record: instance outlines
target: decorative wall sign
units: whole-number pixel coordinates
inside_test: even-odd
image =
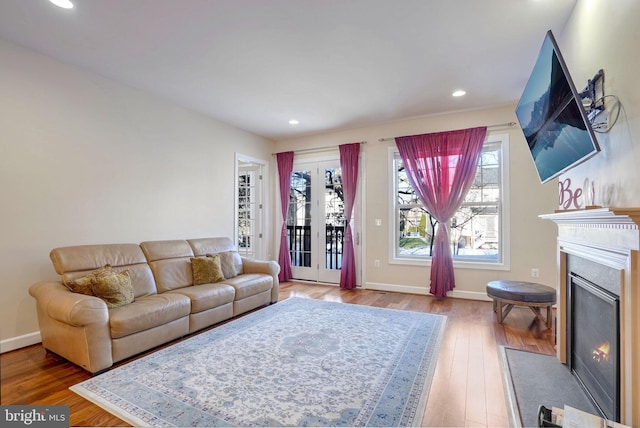
[[[582,188],[577,188],[574,190],[571,189],[571,180],[572,179],[568,178],[559,182],[559,205],[561,209],[565,210],[576,209],[581,209],[583,200],[581,199],[583,192]]]
[[[601,208],[601,206],[595,205],[595,181],[586,178],[582,188],[576,188],[575,190],[570,187],[572,183],[570,178],[568,178],[559,182],[559,206],[561,210],[567,210],[588,209]]]
[[[595,202],[595,181],[586,178],[583,186],[583,190],[585,197],[585,202],[586,208],[592,207],[596,207]]]

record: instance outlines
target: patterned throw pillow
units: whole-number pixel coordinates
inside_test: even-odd
[[[130,303],[134,301],[134,291],[131,282],[129,272],[126,270],[119,273],[115,273],[92,278],[92,290],[94,295],[104,300],[108,308],[116,308]]]
[[[225,279],[235,278],[239,274],[236,264],[235,251],[228,251],[215,254],[207,254],[206,257],[219,257],[222,270]]]
[[[216,256],[211,257],[200,257],[190,258],[191,262],[193,275],[193,285],[213,283],[219,282],[225,280],[225,277],[222,271],[220,257]]]
[[[84,276],[68,282],[66,282],[63,284],[73,292],[94,296],[92,289],[92,283],[93,279],[106,276],[114,274],[111,268],[111,265],[107,264],[102,268],[96,270]]]

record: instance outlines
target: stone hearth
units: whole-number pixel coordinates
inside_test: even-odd
[[[618,272],[620,281],[620,423],[640,427],[640,208],[597,208],[588,210],[564,211],[540,216],[540,218],[553,221],[558,225],[558,257],[559,277],[557,287],[558,296],[556,329],[557,355],[562,363],[568,363],[567,329],[569,316],[567,302],[568,272],[567,261],[570,256],[574,255],[593,263],[601,264]]]

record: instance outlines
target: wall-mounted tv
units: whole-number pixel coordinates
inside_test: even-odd
[[[541,182],[545,183],[587,159],[600,151],[598,143],[578,93],[574,85],[556,42],[551,31],[548,31],[532,72],[516,109],[516,114],[525,137]]]

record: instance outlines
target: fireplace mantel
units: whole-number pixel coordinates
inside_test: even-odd
[[[540,215],[541,219],[553,221],[558,225],[558,263],[559,277],[557,287],[558,293],[556,319],[556,331],[557,355],[561,362],[567,363],[567,290],[568,284],[567,255],[575,255],[595,263],[603,264],[620,272],[621,283],[620,304],[620,384],[621,423],[640,428],[640,208],[594,208],[574,211],[560,211],[555,213]]]
[[[572,211],[562,211],[551,214],[540,215],[540,218],[553,221],[558,225],[558,233],[559,239],[582,241],[586,244],[600,245],[606,247],[618,248],[622,250],[640,250],[640,208],[597,208]]]
[[[556,213],[540,215],[540,218],[552,220],[558,224],[563,224],[586,225],[599,225],[602,227],[619,227],[623,228],[630,225],[636,225],[640,224],[640,208],[593,208],[589,209],[579,210],[557,211]]]

